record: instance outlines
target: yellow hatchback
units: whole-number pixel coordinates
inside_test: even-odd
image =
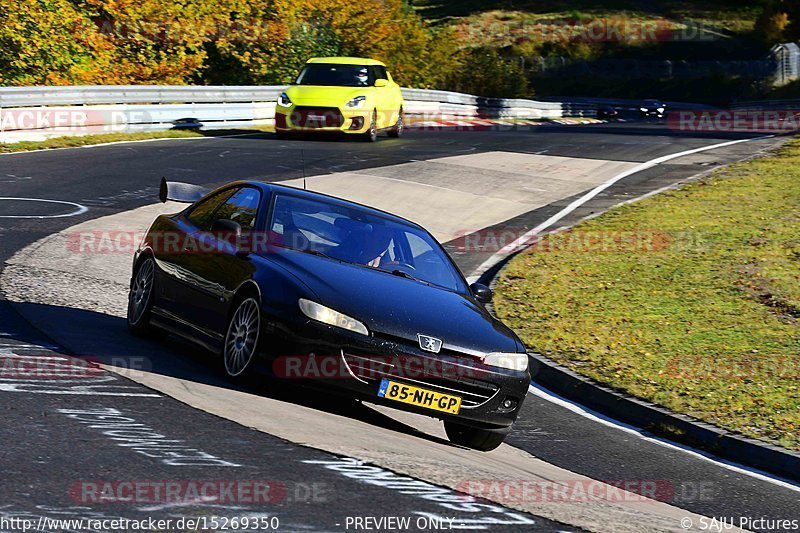
[[[404,128],[403,99],[400,87],[393,80],[385,65],[377,60],[351,57],[329,57],[310,59],[300,73],[296,81],[278,97],[275,118],[276,131],[279,137],[285,137],[294,132],[341,132],[357,136],[374,143],[380,131],[386,131],[390,137],[401,137]]]

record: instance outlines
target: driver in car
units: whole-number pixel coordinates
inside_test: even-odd
[[[357,85],[362,86],[368,86],[368,80],[369,80],[367,68],[360,68],[357,73],[356,76]]]
[[[385,255],[386,255],[390,246],[392,238],[392,234],[389,229],[382,227],[373,227],[365,242],[362,257],[365,258],[364,264],[371,267],[380,267]]]

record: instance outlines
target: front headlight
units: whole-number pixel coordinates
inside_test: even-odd
[[[283,107],[290,107],[292,104],[292,102],[288,96],[286,92],[282,92],[278,98],[277,102],[278,106]]]
[[[657,111],[663,113],[665,109],[664,107],[659,107],[658,106]]]
[[[649,111],[648,110],[647,108],[643,107],[642,108],[641,106],[640,111],[645,112]]]
[[[358,96],[345,103],[346,107],[351,108],[358,108],[363,106],[366,100],[366,96]]]
[[[525,353],[505,353],[493,352],[484,357],[483,363],[489,366],[524,372],[528,367],[528,355]]]
[[[346,315],[315,302],[301,298],[298,302],[300,308],[304,315],[313,320],[365,335],[370,335],[364,324]]]

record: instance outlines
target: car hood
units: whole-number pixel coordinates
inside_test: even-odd
[[[344,106],[345,103],[358,96],[370,96],[372,87],[349,87],[327,86],[314,86],[296,85],[287,87],[286,92],[293,104],[298,105],[333,106],[335,107]]]
[[[289,270],[314,292],[321,304],[343,313],[364,323],[371,332],[384,336],[401,338],[417,345],[419,334],[435,337],[443,341],[443,349],[479,356],[491,352],[519,352],[523,346],[514,333],[470,297],[376,270],[282,248],[270,254],[269,258]]]

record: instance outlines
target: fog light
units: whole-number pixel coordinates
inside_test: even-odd
[[[352,130],[358,130],[364,127],[364,117],[356,117],[351,120],[353,121],[352,122],[350,128]]]
[[[517,401],[513,398],[507,397],[502,403],[502,408],[506,410],[510,410],[514,409],[517,405]]]

